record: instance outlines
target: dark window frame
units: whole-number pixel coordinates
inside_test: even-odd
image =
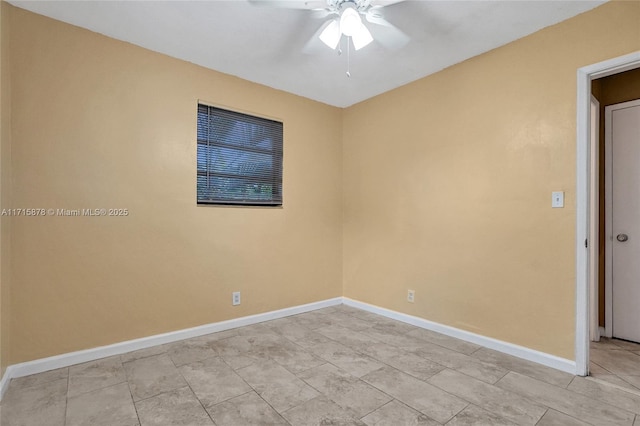
[[[234,111],[198,102],[197,117],[197,172],[196,200],[198,205],[224,205],[278,207],[282,206],[282,176],[284,127],[281,121]]]

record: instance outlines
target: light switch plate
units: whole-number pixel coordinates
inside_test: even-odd
[[[552,208],[563,208],[564,206],[564,192],[562,191],[555,191],[553,192],[552,193]]]

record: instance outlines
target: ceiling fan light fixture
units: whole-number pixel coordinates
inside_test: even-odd
[[[344,35],[348,36],[352,36],[359,31],[359,28],[363,25],[359,14],[355,7],[352,3],[347,3],[344,7],[340,16],[340,30]]]
[[[340,25],[338,19],[335,19],[331,21],[321,33],[319,37],[322,42],[326,45],[332,49],[336,49],[342,35],[340,29]]]

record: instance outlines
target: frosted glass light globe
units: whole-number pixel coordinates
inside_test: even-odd
[[[351,36],[356,33],[362,24],[359,14],[353,7],[347,7],[342,13],[340,20],[340,29],[343,34],[347,36]]]

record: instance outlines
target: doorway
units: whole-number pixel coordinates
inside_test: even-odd
[[[599,282],[594,275],[602,273],[601,268],[593,267],[594,258],[599,258],[601,253],[598,245],[592,243],[598,240],[598,235],[604,231],[598,216],[599,210],[592,206],[592,201],[600,192],[599,186],[590,179],[595,175],[601,177],[600,169],[592,159],[592,147],[591,113],[592,82],[598,79],[619,74],[640,68],[640,51],[631,54],[578,69],[577,112],[577,170],[576,193],[576,346],[575,354],[576,360],[576,374],[584,376],[589,374],[589,350],[591,339],[593,323],[590,311],[593,307],[590,300],[597,295],[604,296],[597,293],[590,294],[591,288],[590,283]],[[593,226],[596,222],[599,226]]]
[[[640,198],[634,193],[640,185],[634,184],[635,176],[640,177],[640,88],[640,68],[593,81],[592,90],[603,103],[604,118],[600,122],[598,133],[604,135],[598,146],[604,154],[598,177],[601,197],[605,220],[598,223],[603,244],[598,248],[601,262],[600,287],[604,288],[604,297],[600,298],[600,307],[595,314],[591,311],[591,324],[599,328],[602,339],[592,337],[589,355],[589,375],[599,381],[614,385],[635,394],[640,394],[640,344],[635,342],[640,342],[640,289],[637,285],[640,275],[635,251],[640,249],[640,235],[634,228],[640,228]]]
[[[605,106],[605,195],[606,203],[605,214],[606,220],[605,231],[605,316],[604,320],[605,336],[640,343],[640,288],[637,284],[640,277],[640,264],[636,261],[640,256],[640,233],[636,229],[640,230],[640,198],[635,194],[640,185],[635,179],[640,178],[640,147],[638,143],[640,136],[640,69],[625,72],[635,77],[635,84],[629,86],[628,96],[637,99]]]

